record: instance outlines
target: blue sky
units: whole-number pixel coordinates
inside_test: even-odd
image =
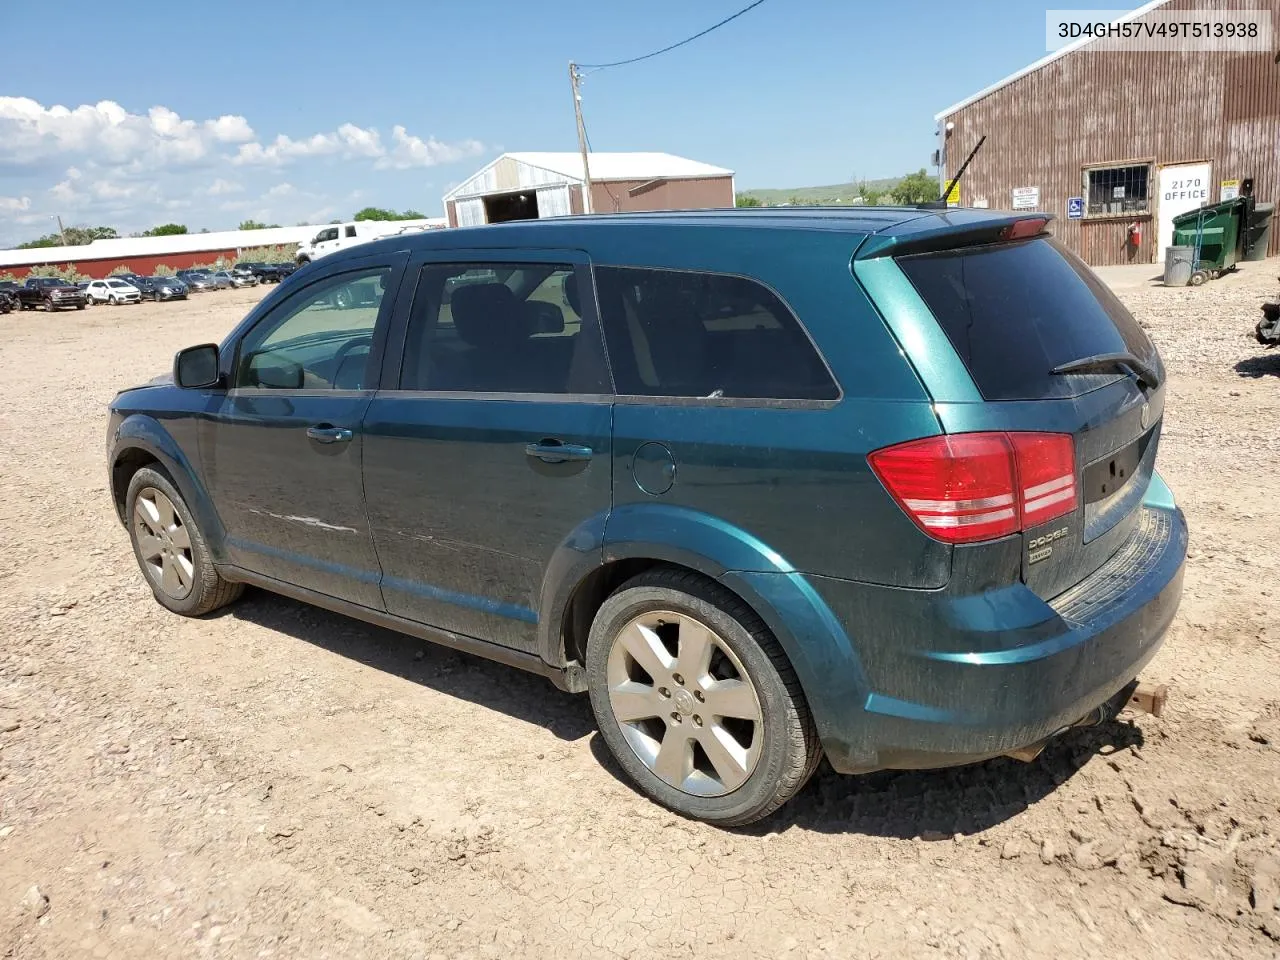
[[[367,203],[440,215],[442,192],[503,150],[576,150],[566,62],[606,62],[646,53],[706,27],[744,5],[746,0],[560,0],[556,3],[314,0],[300,4],[233,5],[217,15],[211,6],[137,2],[103,21],[101,3],[63,0],[55,11],[33,0],[6,3],[6,36],[46,35],[51,22],[80,55],[56,56],[45,43],[9,43],[0,70],[0,245],[50,232],[57,213],[69,224],[107,224],[128,232],[171,220],[209,229],[234,228],[245,216],[286,224],[346,217]],[[933,113],[1044,55],[1044,6],[1013,0],[859,2],[855,0],[770,0],[704,39],[653,60],[588,76],[583,103],[593,147],[598,150],[660,150],[735,169],[739,188],[802,186],[897,174],[927,165],[933,148]],[[124,46],[93,53],[91,23]]]

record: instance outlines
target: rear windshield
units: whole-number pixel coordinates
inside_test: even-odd
[[[1051,375],[1049,371],[1064,363],[1105,353],[1129,352],[1155,366],[1159,363],[1153,345],[1133,317],[1082,261],[1050,239],[1040,239],[1019,243],[966,248],[901,258],[897,261],[944,330],[984,397],[990,400],[1039,399],[1076,396],[1116,379],[1119,374]]]

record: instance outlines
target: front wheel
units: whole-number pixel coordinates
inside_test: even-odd
[[[136,559],[156,599],[169,610],[187,616],[200,616],[234,601],[243,592],[243,585],[224,580],[213,566],[206,543],[183,498],[167,475],[152,467],[143,467],[132,477],[125,497],[130,535]]]
[[[112,306],[119,306],[119,301],[115,295],[111,295],[108,299],[108,303]]]
[[[771,814],[804,786],[822,756],[810,711],[791,664],[764,622],[746,603],[714,581],[692,572],[660,568],[631,579],[605,601],[593,621],[586,652],[586,670],[591,703],[604,741],[633,782],[653,800],[685,816],[724,826],[745,825]]]
[[[54,312],[56,309],[52,300],[47,299],[43,303],[43,308],[45,312]]]

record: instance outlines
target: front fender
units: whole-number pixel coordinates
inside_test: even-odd
[[[124,497],[126,490],[116,490],[115,466],[128,450],[142,450],[157,460],[172,478],[203,534],[215,563],[225,562],[224,544],[225,532],[198,472],[187,456],[160,421],[149,415],[133,413],[121,422],[111,441],[109,459],[109,481],[115,503]],[[121,516],[122,523],[128,519]]]

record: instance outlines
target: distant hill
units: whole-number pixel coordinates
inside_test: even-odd
[[[739,191],[739,196],[747,196],[755,198],[763,205],[776,205],[789,203],[812,204],[825,204],[848,203],[860,195],[855,183],[850,182],[841,184],[785,189],[747,189]],[[866,187],[884,192],[890,190],[900,182],[901,177],[867,180]]]

